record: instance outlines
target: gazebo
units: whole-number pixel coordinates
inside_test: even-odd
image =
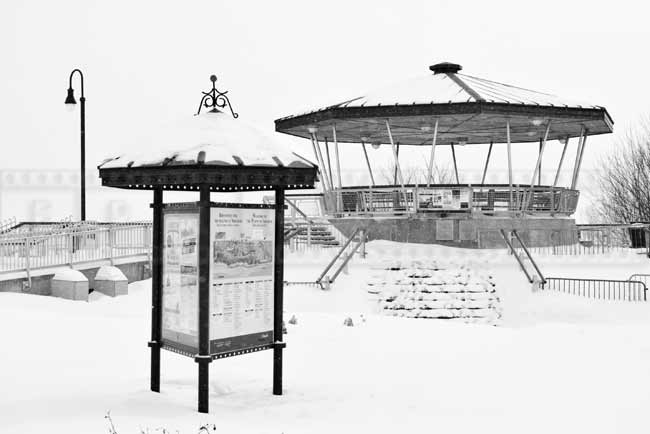
[[[309,139],[320,169],[323,206],[327,217],[335,226],[348,235],[361,226],[370,239],[449,244],[470,247],[493,247],[503,242],[498,237],[498,229],[518,229],[530,245],[547,245],[557,233],[572,232],[575,228],[574,214],[579,196],[577,185],[588,135],[612,133],[613,121],[604,107],[571,101],[552,95],[462,74],[460,65],[446,62],[430,66],[430,73],[368,94],[308,112],[275,120],[276,131]],[[356,146],[369,171],[370,185],[342,185],[339,145]],[[461,183],[455,153],[459,146],[486,146],[486,158],[482,177],[474,183]],[[404,145],[430,148],[424,182],[407,185],[400,166],[399,150]],[[538,160],[530,173],[530,184],[513,183],[511,143],[529,143]],[[373,170],[367,147],[391,146],[395,171],[394,183],[380,186]],[[508,184],[485,184],[493,147],[496,143],[507,145]],[[559,140],[563,147],[553,184],[541,185],[541,162],[547,145],[550,140]],[[450,147],[453,160],[454,183],[436,184],[433,179],[436,151],[441,146]],[[560,171],[566,159],[570,139],[578,139],[571,180],[568,185],[559,185]],[[330,164],[330,144],[335,151]]]
[[[287,150],[267,135],[237,118],[225,94],[215,89],[216,77],[212,76],[213,88],[203,96],[197,115],[175,130],[175,137],[168,137],[154,149],[110,159],[99,165],[99,174],[104,186],[126,189],[153,190],[152,313],[151,340],[151,391],[160,392],[160,348],[193,358],[199,365],[199,412],[208,412],[208,366],[212,360],[273,348],[273,394],[282,394],[282,339],[284,204],[285,190],[313,188],[317,171],[316,166]],[[275,190],[275,205],[212,202],[212,192],[251,192]],[[163,191],[199,192],[199,202],[163,204]],[[200,113],[202,107],[212,108],[208,113]],[[227,106],[231,114],[221,112]]]

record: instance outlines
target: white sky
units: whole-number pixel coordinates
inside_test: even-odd
[[[90,172],[104,158],[138,146],[138,137],[153,134],[162,123],[195,113],[202,90],[208,89],[210,73],[219,76],[218,87],[229,90],[232,103],[241,116],[272,132],[275,119],[360,94],[386,84],[426,73],[430,64],[448,60],[462,64],[464,73],[605,106],[615,121],[615,135],[590,138],[584,164],[587,173],[625,130],[650,112],[650,56],[646,55],[650,39],[647,18],[650,8],[637,1],[580,2],[464,1],[336,1],[318,2],[296,1],[253,2],[197,1],[26,1],[4,0],[0,3],[0,96],[0,142],[3,152],[0,168],[77,169],[79,160],[78,115],[64,111],[68,74],[75,66],[83,69],[86,80],[87,114],[87,162]],[[131,192],[104,193],[95,189],[89,199],[89,217],[99,213],[104,201],[125,197],[134,204],[127,212],[128,216],[148,217],[149,195]],[[465,182],[478,182],[486,149],[458,150],[459,167],[468,171]],[[515,166],[522,174],[532,172],[535,154],[523,144],[515,149]],[[27,210],[4,197],[0,199],[0,219],[15,215],[23,218]],[[75,197],[64,196],[52,210],[54,218],[75,213]],[[363,169],[359,148],[343,150],[344,169]],[[307,141],[280,135],[299,152],[309,156],[311,147]],[[560,145],[551,141],[545,166],[552,167],[559,157]],[[493,154],[495,168],[505,165],[505,153],[496,148]],[[416,162],[418,151],[407,157]],[[589,185],[589,173],[582,178]]]

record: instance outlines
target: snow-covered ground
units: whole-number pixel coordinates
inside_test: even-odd
[[[104,416],[109,409],[118,433],[125,434],[165,427],[170,433],[196,433],[201,423],[215,424],[220,433],[289,433],[434,432],[503,433],[648,432],[650,398],[650,304],[596,301],[554,293],[533,293],[513,259],[502,251],[477,251],[373,241],[366,260],[355,259],[347,274],[342,274],[328,293],[310,286],[290,285],[285,292],[285,319],[295,314],[299,323],[288,326],[283,397],[272,396],[272,353],[268,351],[216,361],[211,364],[210,415],[196,413],[197,367],[193,360],[164,351],[162,359],[162,394],[148,391],[149,380],[150,280],[131,284],[129,296],[114,299],[92,293],[90,303],[65,301],[56,298],[0,293],[0,433],[106,433],[109,427]],[[487,269],[493,272],[504,312],[500,327],[380,316],[363,283],[376,267],[388,261],[407,261],[420,258],[437,258]],[[642,255],[620,253],[595,257],[539,257],[545,275],[625,279],[634,273],[650,273],[650,261]],[[287,253],[285,277],[288,281],[314,280],[333,251],[315,251]],[[343,327],[343,320],[350,315],[356,326]]]

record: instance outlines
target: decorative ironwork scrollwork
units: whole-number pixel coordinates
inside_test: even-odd
[[[212,83],[212,89],[208,92],[202,92],[203,95],[196,115],[200,114],[202,107],[211,108],[210,112],[221,112],[221,110],[227,106],[234,118],[238,118],[239,114],[234,111],[227,95],[228,91],[221,92],[217,89],[215,84],[218,78],[214,75],[210,75],[210,79]]]

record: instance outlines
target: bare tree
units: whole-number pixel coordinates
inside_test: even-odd
[[[612,152],[600,161],[598,184],[600,191],[596,208],[596,213],[601,220],[612,223],[628,223],[638,221],[650,221],[650,118],[646,118],[637,128],[629,132],[612,148]]]
[[[413,184],[426,185],[428,176],[428,168],[426,164],[421,165],[400,165],[405,184]],[[448,184],[455,183],[452,171],[448,168],[441,168],[434,164],[432,175],[432,184]],[[399,184],[399,178],[395,182],[395,163],[382,166],[379,171],[377,180],[379,184],[387,184],[392,185],[396,183]]]

